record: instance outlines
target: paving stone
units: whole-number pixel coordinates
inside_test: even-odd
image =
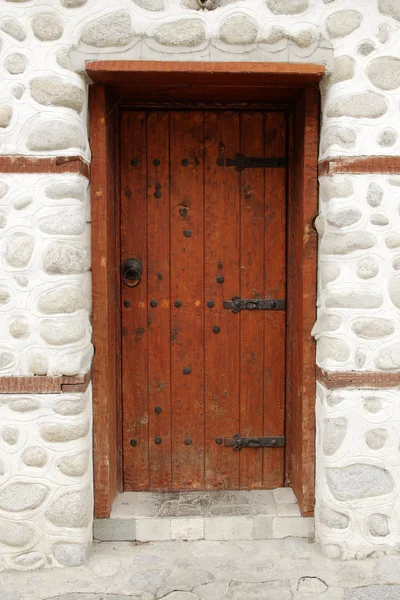
[[[138,519],[136,523],[136,539],[142,542],[171,540],[171,523],[170,519],[147,518],[149,519]]]
[[[205,518],[205,540],[251,540],[253,536],[253,518],[248,516],[236,516],[228,517]]]
[[[291,488],[280,488],[273,490],[273,495],[276,502],[276,503],[283,504],[291,504],[296,503],[296,498]]]
[[[106,541],[132,541],[136,540],[136,521],[133,519],[119,519],[111,518],[109,519],[95,519],[93,525],[93,535],[95,540]]]
[[[204,518],[172,518],[171,521],[171,539],[176,540],[197,540],[204,539],[204,533],[205,527],[204,522]]]
[[[273,517],[273,539],[279,539],[287,537],[302,537],[309,538],[313,536],[314,530],[314,521],[312,518],[294,517]]]
[[[344,594],[344,600],[396,600],[400,598],[400,586],[382,585],[378,585],[374,586],[364,587],[358,589],[346,590]]]
[[[272,521],[273,517],[265,515],[258,515],[254,517],[253,536],[254,539],[272,539]]]

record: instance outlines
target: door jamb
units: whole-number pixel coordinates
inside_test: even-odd
[[[319,93],[317,85],[326,70],[320,65],[281,63],[177,63],[141,61],[96,61],[87,63],[87,72],[96,85],[90,87],[89,117],[92,158],[91,168],[93,341],[95,349],[93,365],[94,477],[95,517],[109,517],[113,500],[121,489],[120,398],[120,384],[119,293],[120,289],[118,233],[119,229],[118,188],[115,175],[119,162],[114,91],[124,84],[124,93],[129,94],[129,81],[145,89],[149,74],[160,87],[173,77],[182,86],[193,78],[208,91],[214,86],[216,92],[225,85],[225,94],[229,86],[242,84],[243,101],[251,99],[253,91],[263,86],[268,97],[268,89],[273,89],[275,97],[277,85],[281,87],[282,95],[292,96],[295,103],[293,123],[292,156],[288,194],[288,319],[286,435],[287,439],[286,484],[292,486],[304,517],[312,515],[314,506],[315,452],[315,346],[311,333],[316,314],[317,235],[313,227],[313,219],[317,210],[317,184],[319,113]],[[176,85],[177,99],[181,86]]]

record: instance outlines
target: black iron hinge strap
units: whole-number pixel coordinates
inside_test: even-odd
[[[217,166],[235,167],[237,172],[241,172],[247,168],[285,168],[287,165],[287,159],[284,157],[248,157],[240,153],[236,154],[234,159],[230,158],[218,158],[216,162]]]

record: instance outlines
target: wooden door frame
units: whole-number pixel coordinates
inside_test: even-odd
[[[89,111],[90,143],[92,154],[91,172],[93,339],[95,350],[93,365],[94,473],[95,517],[109,517],[113,500],[122,487],[121,428],[120,326],[119,301],[120,286],[119,267],[119,195],[116,175],[119,171],[117,106],[133,97],[144,102],[193,102],[205,99],[229,104],[262,102],[291,103],[293,111],[288,194],[288,299],[287,326],[286,485],[292,486],[304,516],[312,516],[314,505],[315,456],[315,346],[311,333],[316,315],[317,238],[312,222],[317,212],[317,181],[320,96],[317,84],[326,72],[324,66],[311,64],[279,63],[209,63],[130,61],[94,61],[86,63],[86,72],[94,84],[90,89]]]

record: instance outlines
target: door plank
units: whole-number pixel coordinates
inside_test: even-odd
[[[240,267],[240,297],[245,298],[264,298],[264,169],[246,169],[241,173],[240,182],[241,204]],[[264,342],[263,313],[258,311],[244,311],[238,315],[240,322],[240,434],[247,437],[263,435],[264,390]],[[264,114],[252,112],[240,114],[241,153],[247,156],[264,157]],[[263,462],[263,449],[247,449],[240,452],[240,489],[262,488]]]
[[[121,125],[121,264],[126,259],[132,257],[140,259],[143,264],[143,275],[141,284],[134,288],[129,288],[122,283],[121,296],[122,330],[122,384],[124,420],[123,429],[124,463],[124,490],[149,490],[148,414],[147,299],[147,238],[146,191],[146,116],[144,112],[122,112]],[[137,167],[131,164],[131,159],[138,160]],[[130,309],[124,306],[125,301],[132,303]],[[132,439],[136,440],[136,447],[129,444]]]
[[[150,112],[147,117],[147,193],[148,295],[148,333],[149,409],[149,484],[151,490],[169,490],[171,486],[171,410],[170,387],[170,239],[169,164],[169,112]],[[156,437],[161,437],[161,444],[155,444]],[[158,306],[152,308],[150,303],[155,300]]]
[[[171,220],[171,370],[172,426],[172,490],[204,489],[204,276],[203,271],[204,255],[203,163],[203,112],[172,112],[170,116]],[[182,301],[182,307],[175,307],[175,301]],[[184,374],[188,368],[192,372]]]
[[[286,299],[286,168],[266,169],[265,176],[265,291],[266,297],[281,299]],[[264,316],[265,340],[265,360],[264,393],[265,399],[264,422],[264,436],[284,435],[285,403],[285,351],[286,311],[265,311]],[[265,155],[273,157],[286,156],[286,113],[265,112]],[[265,488],[283,487],[284,481],[284,448],[267,448],[263,450],[264,460],[263,484]]]
[[[239,432],[239,316],[223,308],[223,300],[229,300],[239,292],[239,239],[240,215],[239,175],[234,168],[217,166],[216,162],[219,157],[233,157],[239,151],[240,135],[239,114],[226,111],[222,113],[205,113],[205,301],[215,301],[215,307],[205,309],[205,357],[206,438],[205,473],[205,489],[239,489],[239,453],[216,443],[216,438],[230,437]],[[215,326],[220,327],[220,334],[212,333]],[[217,283],[217,276],[224,277],[224,283]]]

